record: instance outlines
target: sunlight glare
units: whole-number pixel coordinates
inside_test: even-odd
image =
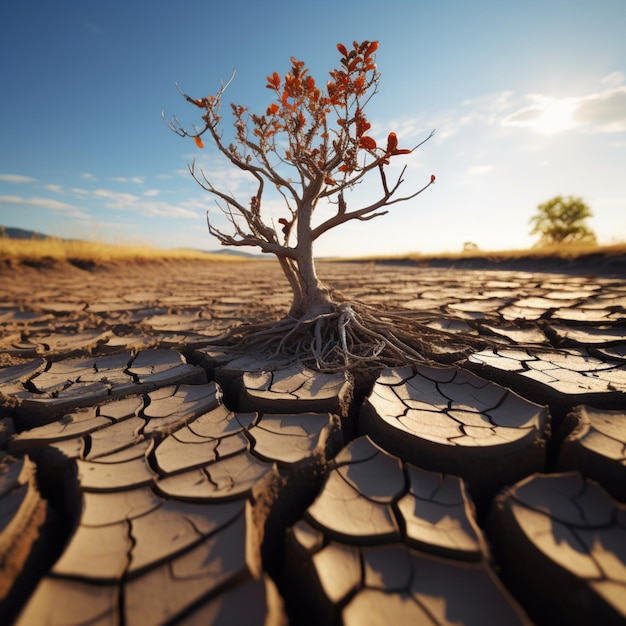
[[[557,100],[550,103],[545,107],[542,113],[533,125],[535,130],[540,133],[550,135],[570,129],[577,126],[573,118],[573,114],[576,108],[576,102],[570,99],[563,100]]]

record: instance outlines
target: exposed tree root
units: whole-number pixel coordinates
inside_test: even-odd
[[[296,319],[289,316],[276,321],[256,324],[244,324],[233,328],[214,342],[237,354],[250,353],[269,358],[282,357],[291,362],[298,362],[318,371],[335,372],[358,369],[378,369],[398,366],[419,362],[432,362],[449,363],[463,360],[470,352],[483,349],[492,342],[487,338],[474,336],[464,333],[454,333],[432,328],[407,314],[378,311],[361,303],[341,303],[332,312]]]

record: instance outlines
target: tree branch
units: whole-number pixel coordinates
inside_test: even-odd
[[[402,176],[406,168],[405,167],[393,187],[388,190],[384,172],[381,167],[381,175],[385,192],[382,198],[370,205],[361,209],[349,212],[345,210],[345,201],[339,201],[338,210],[336,214],[312,230],[312,239],[315,240],[324,233],[333,228],[348,221],[355,219],[361,221],[366,221],[373,218],[387,214],[389,211],[378,211],[379,209],[399,202],[403,202],[411,199],[420,194],[433,184],[435,180],[432,180],[419,190],[408,196],[391,199],[403,181]]]
[[[256,246],[261,248],[263,252],[270,252],[278,256],[295,257],[295,252],[293,248],[279,243],[275,229],[267,225],[261,220],[260,209],[264,185],[263,177],[256,175],[259,182],[257,193],[252,197],[250,209],[246,208],[232,196],[215,188],[202,171],[202,180],[195,174],[195,161],[190,167],[190,172],[195,181],[206,191],[223,200],[228,208],[219,207],[233,227],[235,235],[228,235],[212,225],[207,214],[207,221],[210,234],[216,237],[223,245],[242,246]],[[252,233],[245,233],[238,224],[234,210],[245,220]]]

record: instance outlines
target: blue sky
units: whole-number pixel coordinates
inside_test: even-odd
[[[186,167],[195,157],[216,184],[246,200],[254,187],[207,145],[203,151],[171,132],[160,117],[176,115],[185,123],[199,122],[199,110],[184,102],[174,87],[175,80],[193,97],[208,96],[237,68],[226,99],[263,113],[272,93],[264,87],[266,74],[288,72],[290,55],[305,61],[321,84],[338,62],[336,43],[378,39],[377,65],[382,75],[380,89],[368,108],[374,137],[383,140],[394,129],[402,146],[412,146],[436,128],[435,137],[408,158],[403,191],[417,190],[435,173],[438,182],[413,201],[393,206],[387,215],[365,223],[351,222],[324,235],[315,247],[318,256],[457,251],[469,240],[488,251],[532,246],[528,222],[538,204],[558,194],[583,197],[595,215],[589,222],[603,244],[626,240],[626,4],[625,0],[528,0],[361,1],[343,0],[239,2],[107,0],[22,0],[0,4],[0,223],[56,235],[169,247],[218,248],[206,230],[205,211],[220,219],[215,203],[191,178]],[[351,195],[349,209],[371,201],[379,187],[363,184]],[[282,208],[270,200],[267,215],[279,216]]]

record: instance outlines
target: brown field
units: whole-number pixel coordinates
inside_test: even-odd
[[[300,364],[275,364],[255,352],[233,360],[218,345],[225,330],[241,322],[260,323],[284,317],[290,302],[289,286],[273,256],[260,259],[59,241],[0,242],[0,521],[0,623],[31,624],[315,624],[482,624],[530,626],[623,624],[626,619],[626,279],[625,247],[491,252],[318,262],[319,276],[348,301],[358,301],[390,316],[400,314],[442,333],[435,359],[384,371],[378,379],[309,371]],[[462,336],[486,344],[465,350]]]

